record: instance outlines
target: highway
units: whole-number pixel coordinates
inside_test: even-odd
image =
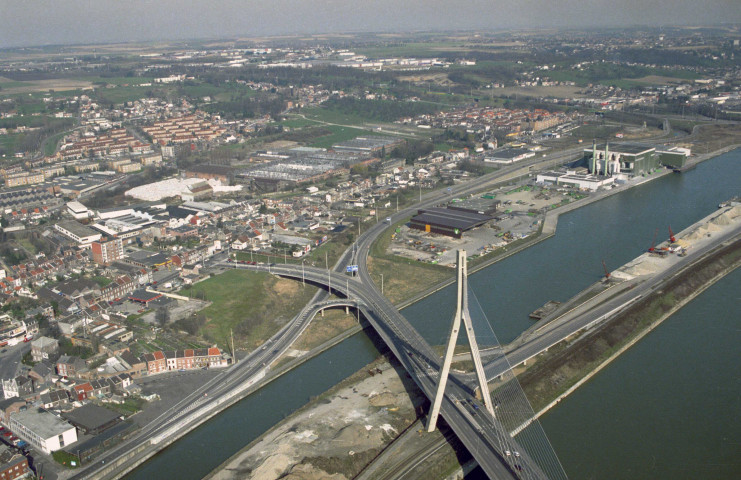
[[[364,277],[353,278],[327,270],[293,265],[237,265],[241,268],[268,272],[272,274],[304,280],[313,284],[331,286],[332,292],[347,299],[360,308],[366,318],[410,374],[422,391],[430,398],[434,397],[440,365],[440,357],[388,300]],[[441,410],[443,416],[465,446],[469,449],[485,472],[492,478],[547,478],[525,451],[509,434],[497,420],[484,413],[484,406],[474,398],[472,390],[461,381],[452,376],[449,383]],[[520,452],[520,457],[506,456],[505,451]],[[229,384],[222,384],[220,388],[227,388]]]
[[[453,187],[447,191],[438,191],[426,194],[422,202],[391,215],[391,222],[379,222],[362,232],[353,248],[347,250],[330,271],[297,265],[247,265],[219,262],[224,268],[246,268],[294,278],[327,287],[331,284],[331,290],[349,300],[328,303],[327,292],[320,291],[295,319],[244,360],[207,383],[145,427],[132,438],[114,448],[71,478],[113,478],[121,475],[123,464],[133,464],[131,456],[123,457],[126,452],[138,451],[134,458],[154,454],[156,444],[167,441],[171,434],[196,421],[195,417],[199,417],[248,388],[254,388],[267,372],[268,366],[284,353],[308,325],[313,315],[322,308],[341,305],[358,306],[429,398],[434,393],[440,358],[377,289],[368,272],[367,257],[372,243],[392,224],[409,217],[419,208],[437,204],[459,195],[465,195],[503,181],[509,181],[526,175],[532,165],[542,164],[542,159],[534,159],[527,163],[503,168],[493,173]],[[483,414],[468,401],[472,396],[472,388],[466,378],[450,377],[447,395],[442,405],[442,415],[491,478],[545,478],[525,452],[501,427],[497,420]],[[610,301],[589,315],[570,319],[564,318],[534,334],[507,355],[513,365],[520,363],[608,314],[638,292],[632,291]],[[493,378],[508,368],[503,358],[487,364],[487,378]],[[577,148],[546,160],[550,166],[567,161],[583,149]],[[345,267],[351,264],[359,265],[359,277],[351,279],[344,274]],[[504,455],[507,450],[520,452],[522,456],[517,459]],[[685,260],[701,256],[702,252],[695,249]],[[641,287],[647,290],[652,286],[648,283]],[[673,267],[674,273],[681,267]]]
[[[95,462],[80,469],[70,478],[81,479],[118,478],[142,459],[156,453],[158,444],[167,441],[170,436],[199,421],[200,413],[215,409],[247,388],[253,388],[266,374],[270,364],[279,358],[292,344],[308,325],[310,319],[327,299],[327,292],[318,292],[312,301],[289,323],[264,344],[262,348],[253,352],[235,366],[208,382],[162,414],[132,437],[98,457]],[[366,302],[361,308],[368,318],[379,319],[374,326],[411,374],[422,368],[433,368],[438,364],[437,356],[426,343],[390,303],[378,292],[368,274],[366,262],[370,246],[390,224],[380,221],[364,232],[356,241],[355,248],[348,249],[335,264],[331,272],[298,266],[276,265],[248,266],[220,262],[222,267],[259,269],[328,286],[333,279],[332,290],[349,295],[350,300],[359,298],[361,291]],[[443,402],[441,413],[469,449],[480,452],[476,457],[491,478],[517,478],[513,465],[506,463],[501,452],[497,454],[491,445],[496,432],[483,430],[470,423],[470,418],[457,409],[453,399],[470,397],[471,393],[461,384],[451,389],[455,394]],[[578,147],[546,159],[541,158],[531,159],[445,190],[425,194],[422,202],[397,212],[391,216],[391,224],[413,215],[417,209],[437,204],[457,195],[465,195],[498,183],[511,181],[527,175],[532,166],[554,166],[570,160],[583,149]],[[360,264],[360,280],[347,281],[344,273],[346,265]],[[420,388],[428,394],[434,390],[434,381],[428,376],[420,377]],[[423,355],[429,366],[423,367],[408,354],[416,350]],[[392,318],[395,331],[382,327],[382,318]],[[387,317],[375,317],[374,310]],[[454,385],[457,381],[452,377],[449,385]],[[515,446],[509,450],[521,451]],[[522,458],[521,463],[526,463],[528,459]],[[350,292],[343,292],[349,287]]]
[[[309,324],[312,317],[322,309],[343,306],[357,307],[354,302],[325,300],[307,304],[293,321],[286,325],[260,348],[254,351],[234,366],[225,370],[178,403],[170,408],[130,438],[98,457],[95,462],[87,465],[73,475],[70,479],[87,479],[118,478],[131,469],[134,462],[156,453],[156,445],[169,439],[173,433],[187,425],[202,421],[201,417],[245,390],[251,388],[257,388],[259,381],[265,377],[271,363],[278,359],[293,343]]]

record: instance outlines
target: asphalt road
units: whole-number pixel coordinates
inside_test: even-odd
[[[7,380],[15,377],[21,364],[22,357],[28,352],[30,351],[30,342],[21,342],[13,346],[5,346],[0,349],[0,379]]]
[[[112,478],[121,472],[121,466],[116,466],[116,461],[139,446],[164,436],[187,415],[212,406],[249,384],[254,385],[265,375],[267,367],[284,353],[307,326],[317,303],[326,301],[327,292],[319,292],[296,318],[268,340],[262,348],[253,352],[239,363],[197,389],[190,395],[169,409],[131,438],[100,456],[95,463],[82,467],[71,479]],[[355,249],[349,248],[332,268],[337,280],[331,287],[337,290],[350,286],[349,298],[358,299],[361,291],[369,290],[367,299],[381,312],[395,317],[404,324],[403,342],[396,340],[386,330],[389,346],[400,355],[402,344],[415,345],[434,366],[437,356],[398,312],[378,291],[367,273],[366,262],[370,245],[390,224],[380,221],[360,236]],[[546,159],[538,158],[507,167],[444,191],[427,193],[419,204],[397,212],[391,216],[391,223],[412,215],[419,208],[436,204],[457,195],[464,195],[497,183],[511,181],[524,176],[531,166],[538,164],[552,166],[569,160],[583,149],[579,147]],[[481,444],[491,445],[489,440],[459,412],[452,400],[445,399],[440,412],[456,432],[470,432],[458,435],[467,447],[479,451]],[[476,457],[492,478],[516,478],[513,469],[504,462],[502,454],[492,450],[485,455],[481,453]],[[310,271],[317,284],[329,283],[332,274],[325,270],[316,271],[307,267],[299,273],[299,267],[263,265],[250,267],[280,274],[281,269],[294,268],[293,275],[296,279]],[[346,277],[339,275],[350,264],[360,264],[360,280],[342,282]],[[400,357],[406,360],[405,366],[413,373],[422,366],[412,362],[406,352]],[[420,385],[425,392],[434,387],[429,378]],[[140,456],[151,454],[155,449],[154,444],[151,449],[146,449]],[[221,267],[245,267],[223,262]],[[134,459],[129,459],[125,463],[130,466]],[[373,316],[373,312],[367,312],[367,316]],[[376,329],[383,331],[379,323]],[[354,287],[360,281],[362,286]]]

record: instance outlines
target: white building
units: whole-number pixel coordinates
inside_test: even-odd
[[[615,179],[614,177],[597,176],[589,174],[578,174],[572,170],[568,170],[565,172],[545,172],[537,175],[536,180],[537,184],[551,184],[569,186],[584,190],[596,191],[599,187],[610,185],[614,183]]]
[[[80,246],[89,247],[94,242],[100,240],[102,234],[90,228],[75,221],[63,221],[65,222],[60,222],[54,225],[54,228],[67,237],[77,242]]]
[[[92,213],[81,203],[77,201],[71,201],[67,203],[67,212],[71,215],[76,219],[86,219],[91,217]]]
[[[63,448],[77,441],[76,428],[60,418],[43,410],[31,409],[12,414],[8,423],[9,429],[30,444],[47,454]]]

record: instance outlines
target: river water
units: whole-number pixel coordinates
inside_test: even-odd
[[[543,425],[570,478],[741,478],[741,420],[739,416],[741,392],[738,364],[740,290],[737,273],[715,285],[553,410],[543,420]],[[601,278],[603,258],[611,270],[629,261],[648,249],[658,228],[658,242],[667,239],[669,225],[676,233],[717,209],[718,203],[741,193],[741,148],[699,165],[695,170],[679,175],[668,175],[561,216],[555,236],[470,276],[469,282],[501,343],[509,342],[532,324],[528,314],[549,300],[564,301]],[[360,333],[287,374],[203,425],[131,473],[129,479],[172,478],[199,479],[300,406],[374,359],[379,350],[367,336]],[[455,302],[452,286],[404,310],[404,314],[429,342],[440,344],[445,341]],[[702,308],[682,324],[681,316],[693,308]],[[701,420],[688,422],[682,404]],[[691,319],[708,318],[704,329]],[[729,318],[725,325],[712,320],[721,316]],[[636,352],[645,351],[646,355],[630,362]],[[675,326],[686,323],[696,327],[685,330]],[[622,371],[607,376],[617,368],[628,368],[627,373]],[[669,337],[682,342],[672,346]],[[659,344],[646,347],[652,341]]]

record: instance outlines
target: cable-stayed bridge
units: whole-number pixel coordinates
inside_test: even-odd
[[[364,277],[352,278],[331,271],[298,265],[281,264],[246,267],[252,269],[266,270],[274,274],[297,279],[326,287],[333,293],[347,298],[350,304],[356,305],[428,398],[439,404],[438,411],[489,477],[499,479],[562,479],[566,476],[532,411],[514,376],[505,372],[498,372],[497,388],[491,396],[480,388],[474,390],[462,375],[452,374],[445,380],[442,395],[437,395],[443,364],[441,357],[391,303]],[[473,330],[489,323],[480,318],[481,312],[474,311],[474,315],[468,314]]]

